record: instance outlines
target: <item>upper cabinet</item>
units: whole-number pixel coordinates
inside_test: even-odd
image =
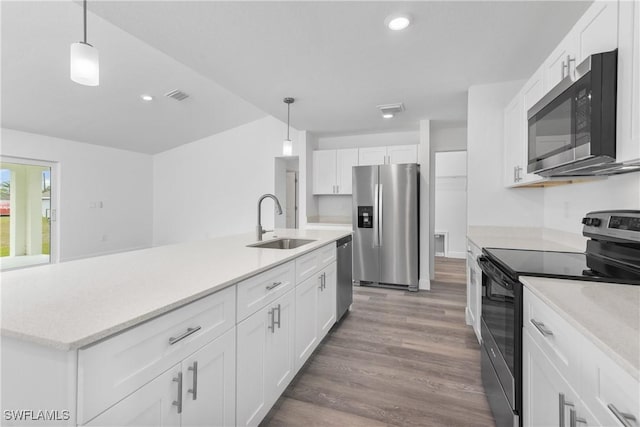
[[[312,173],[313,195],[352,195],[352,168],[355,166],[414,163],[418,163],[418,145],[398,145],[394,146],[373,147],[331,150],[317,150],[313,152],[313,169]]]
[[[578,65],[593,54],[618,49],[618,72],[616,162],[635,163],[640,161],[640,6],[637,2],[596,0],[507,106],[504,111],[504,182],[506,187],[514,187],[538,184],[548,180],[537,175],[526,173],[528,154],[528,126],[527,113],[539,100],[562,80],[569,75],[573,76]]]
[[[359,166],[370,165],[395,164],[418,163],[418,145],[397,145],[395,146],[377,147],[359,148]]]
[[[370,147],[366,148],[359,148],[359,158],[358,163],[360,166],[385,164],[387,156],[387,147]]]
[[[619,3],[618,71],[617,116],[617,160],[623,162],[630,162],[640,160],[640,6],[639,2],[623,1]]]
[[[575,67],[592,54],[614,50],[618,47],[618,1],[612,1],[598,0],[589,8],[563,40],[554,50],[544,63],[544,82],[545,90],[548,91],[560,82],[566,76],[575,72]]]
[[[352,194],[352,167],[358,165],[358,149],[344,149],[342,150],[321,150],[313,152],[313,194],[319,195],[334,194]]]

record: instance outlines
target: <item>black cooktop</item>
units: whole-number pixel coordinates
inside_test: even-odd
[[[640,272],[635,268],[615,262],[605,258],[583,253],[512,249],[484,248],[483,253],[512,279],[517,280],[519,275],[530,276],[609,282],[640,285]]]

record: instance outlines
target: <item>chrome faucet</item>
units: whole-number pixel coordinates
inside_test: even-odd
[[[257,241],[261,241],[263,234],[274,230],[263,230],[261,223],[261,205],[262,201],[266,198],[270,198],[274,200],[277,214],[280,215],[282,214],[282,209],[279,201],[275,195],[271,194],[264,194],[259,198],[258,203],[258,214],[256,232]]]

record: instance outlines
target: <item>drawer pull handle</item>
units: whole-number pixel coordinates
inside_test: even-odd
[[[283,283],[280,281],[276,282],[275,282],[270,285],[267,285],[266,288],[267,290],[271,290],[281,285]]]
[[[179,372],[177,378],[173,378],[173,382],[177,382],[178,384],[178,391],[177,400],[172,402],[172,406],[177,406],[177,413],[180,414],[182,413],[182,408],[183,404],[182,399],[182,389],[183,379],[182,372]]]
[[[637,425],[637,418],[633,415],[628,413],[620,412],[614,404],[608,404],[607,407],[622,424],[623,426],[628,427],[633,427],[633,425],[630,421]]]
[[[189,328],[183,333],[176,337],[170,337],[169,340],[169,345],[173,345],[200,330],[202,326],[197,326],[194,328]]]
[[[192,393],[192,400],[197,400],[197,389],[198,385],[197,381],[198,373],[198,362],[194,361],[192,366],[188,367],[188,370],[193,372],[192,388],[188,389],[188,393]]]
[[[545,326],[545,324],[534,319],[531,319],[530,321],[543,336],[553,336],[553,332]]]
[[[565,406],[574,407],[573,403],[565,400],[565,396],[564,393],[559,393],[559,427],[564,427],[565,425]]]

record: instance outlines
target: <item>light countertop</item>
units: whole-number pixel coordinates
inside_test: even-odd
[[[296,230],[288,229],[266,234],[263,240],[270,240],[276,236],[315,239],[312,243],[290,250],[265,249],[245,247],[256,242],[254,233],[243,234],[187,243],[164,246],[18,270],[3,272],[1,288],[1,335],[36,343],[62,350],[77,349],[222,289],[346,236],[351,231],[337,230]]]
[[[586,239],[581,236],[556,230],[528,227],[508,227],[486,226],[470,226],[467,232],[467,237],[479,248],[495,248],[539,250],[573,252],[584,252],[586,245]]]
[[[640,379],[640,286],[566,280],[521,276],[520,281],[534,294],[544,301],[573,326],[636,379]]]

